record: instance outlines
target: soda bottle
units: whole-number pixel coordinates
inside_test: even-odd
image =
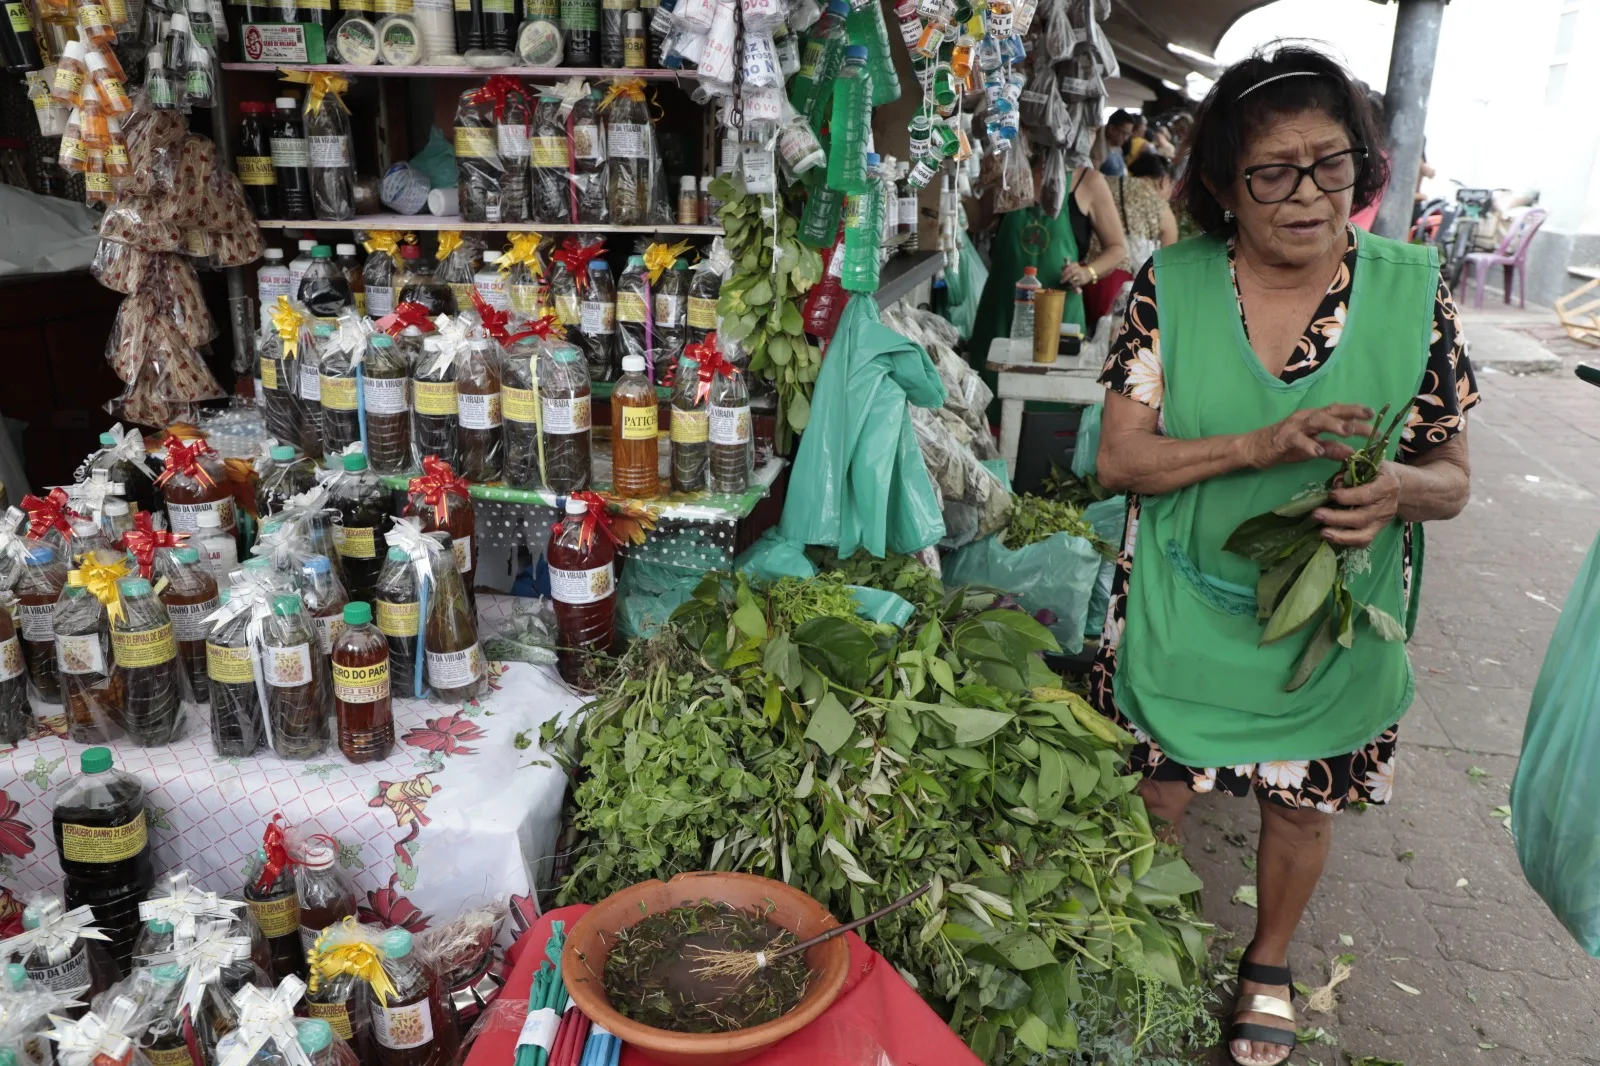
[[[308,557],[302,568],[303,601],[315,630],[316,643],[319,655],[329,656],[344,624],[343,619],[345,605],[349,602],[349,597],[327,556],[315,554]]]
[[[209,702],[210,696],[205,645],[211,619],[219,606],[217,582],[201,562],[198,549],[191,546],[158,549],[155,560],[156,572],[168,582],[158,595],[170,620],[185,684],[185,697],[197,703]]]
[[[368,469],[365,457],[358,454],[343,456],[344,473],[330,482],[330,503],[339,510],[343,526],[343,536],[338,547],[348,580],[348,592],[351,600],[368,601],[373,599],[379,570],[388,551],[384,528],[394,513],[391,495],[382,482]]]
[[[32,734],[34,722],[29,702],[28,683],[28,666],[8,612],[0,610],[0,742],[15,745]],[[48,664],[50,673],[54,675],[54,661]]]
[[[1024,267],[1023,277],[1016,282],[1013,316],[1010,331],[1010,339],[1031,342],[1034,334],[1035,306],[1035,299],[1042,286],[1037,277],[1037,268],[1033,266]]]
[[[670,429],[671,449],[671,489],[677,493],[690,493],[704,490],[708,483],[708,417],[706,409],[706,398],[700,395],[699,362],[687,354],[678,363],[672,401]]]
[[[296,100],[291,97],[277,97],[270,131],[270,151],[281,217],[287,220],[309,220],[312,215],[310,163],[308,146],[302,121]],[[169,60],[168,69],[184,69],[181,65],[175,68]],[[183,16],[174,14],[173,22]]]
[[[417,694],[414,678],[419,634],[419,604],[414,565],[405,549],[397,545],[388,550],[377,584],[375,599],[376,625],[387,641],[391,668],[390,673],[392,692],[402,698],[414,698]]]
[[[455,369],[455,389],[458,412],[456,452],[461,475],[470,481],[481,483],[500,480],[502,472],[501,445],[502,431],[500,346],[492,337],[471,336],[457,354]]]
[[[353,305],[358,315],[367,315],[365,295],[364,265],[354,244],[336,244],[335,250],[337,267],[344,273],[351,295]]]
[[[712,379],[707,410],[709,437],[709,487],[714,493],[742,494],[748,486],[753,457],[753,448],[748,390],[742,372],[718,373]]]
[[[655,357],[653,341],[653,325],[650,320],[653,309],[648,306],[646,295],[648,287],[647,272],[642,255],[630,255],[624,270],[616,282],[615,310],[618,358],[636,354],[646,359],[648,367]]]
[[[210,628],[206,642],[207,671],[210,692],[211,730],[215,754],[220,757],[245,757],[255,754],[261,747],[263,735],[263,712],[255,682],[254,655],[249,644],[248,631],[251,615],[248,609]],[[231,598],[231,589],[223,586],[218,595],[219,606],[226,606]]]
[[[366,412],[368,456],[375,471],[387,475],[400,473],[410,466],[411,458],[408,395],[409,374],[399,349],[392,338],[381,332],[367,338],[366,356],[363,364],[360,400]],[[374,254],[373,259],[387,257]]]
[[[140,928],[137,905],[151,893],[155,880],[146,820],[145,791],[135,776],[114,769],[110,748],[95,747],[85,750],[80,757],[81,776],[72,777],[59,787],[53,801],[53,830],[63,875],[65,905],[69,911],[88,904],[93,910],[96,926],[109,936],[111,957],[125,970],[130,966],[133,945]]]
[[[871,89],[866,63],[868,50],[859,44],[845,47],[845,60],[834,86],[831,119],[831,147],[829,152],[827,185],[844,193],[857,194],[864,192],[868,184],[866,169],[867,118]]]
[[[385,968],[394,987],[394,994],[387,1002],[369,989],[373,1033],[378,1066],[448,1066],[455,1056],[458,1040],[454,1019],[445,1008],[440,981],[414,953],[411,933],[395,927],[383,933],[381,944]],[[567,10],[568,0],[563,0],[563,11]]]
[[[21,647],[16,646],[16,632],[10,631],[0,643],[0,673],[5,677],[0,683],[0,730],[8,735],[15,732],[16,721],[11,708],[13,691],[20,688],[25,695],[29,681],[39,700],[48,703],[62,703],[62,693],[57,671],[54,626],[56,606],[67,579],[67,565],[50,545],[30,542],[25,555],[25,565],[14,589],[17,602],[16,620],[21,632]],[[13,659],[19,655],[25,661],[27,678],[14,683]],[[10,630],[9,611],[7,615],[5,629]],[[21,710],[26,714],[26,699]]]
[[[274,750],[281,758],[303,760],[320,755],[326,744],[326,722],[328,689],[324,659],[313,652],[316,636],[299,594],[290,593],[274,596],[271,616],[264,628],[261,667],[268,694],[267,710]]]
[[[338,851],[334,838],[318,835],[303,844],[293,866],[298,902],[300,939],[304,950],[309,953],[313,948],[317,937],[328,927],[356,914],[357,895],[354,888],[340,871],[336,863]],[[368,610],[366,603],[351,606],[362,611]]]
[[[844,240],[840,235],[830,247],[823,250],[824,272],[822,280],[809,291],[802,312],[805,332],[825,341],[831,338],[845,307],[847,296],[841,283],[845,259]]]
[[[270,464],[260,475],[256,490],[256,504],[258,517],[265,518],[282,511],[290,498],[306,491],[315,485],[316,464],[291,445],[277,444],[269,450]]]
[[[841,276],[841,285],[846,291],[871,293],[877,290],[879,278],[879,249],[882,238],[882,189],[878,177],[879,156],[875,153],[868,153],[868,185],[863,191],[850,195],[846,203],[844,261]]]
[[[166,746],[183,735],[181,696],[183,684],[172,625],[162,602],[154,595],[150,581],[140,577],[127,577],[117,582],[121,601],[121,616],[112,620],[111,641],[116,671],[121,675],[123,692],[123,724],[131,740],[144,747]]]
[[[576,686],[593,681],[585,675],[594,653],[609,653],[615,641],[615,591],[614,568],[615,549],[609,538],[593,528],[586,538],[583,532],[588,505],[583,499],[568,498],[564,519],[553,526],[546,554],[558,631],[558,668],[564,680]]]
[[[348,604],[343,611],[344,628],[335,643],[332,654],[332,672],[340,751],[352,764],[388,758],[394,742],[390,668],[390,639],[372,624],[372,607],[365,602]]]
[[[259,847],[247,864],[243,895],[251,918],[261,933],[265,951],[257,953],[256,962],[275,985],[291,973],[304,978],[308,973],[306,954],[299,935],[299,903],[294,873],[282,846],[278,843],[276,853],[279,857],[276,872],[269,866],[267,850]]]
[[[423,354],[412,369],[411,388],[413,411],[412,435],[416,460],[433,455],[454,466],[457,462],[459,407],[456,388],[456,365],[454,354],[438,336],[430,335],[423,342]]]
[[[105,743],[121,732],[115,722],[121,717],[122,678],[111,670],[108,614],[99,599],[86,588],[81,571],[68,572],[68,581],[56,610],[54,625],[56,660],[67,718],[69,738],[78,743]]]
[[[300,281],[297,293],[298,302],[305,305],[312,314],[322,318],[335,319],[341,311],[354,306],[350,284],[345,271],[333,260],[333,249],[326,244],[317,244],[310,250],[311,261]]]
[[[438,547],[429,551],[432,579],[423,637],[427,683],[438,697],[449,704],[477,699],[486,688],[486,672],[473,614],[450,535],[442,531],[424,534]]]

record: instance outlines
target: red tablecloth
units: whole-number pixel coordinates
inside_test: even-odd
[[[841,994],[832,1007],[815,1022],[750,1062],[752,1066],[980,1066],[980,1061],[883,958],[853,933],[846,935],[850,950],[850,971]],[[580,905],[558,909],[542,916],[512,949],[513,969],[497,1005],[504,1005],[504,1014],[481,1034],[469,1053],[465,1066],[510,1066],[532,982],[542,960],[552,920],[565,920],[569,929],[589,906]],[[651,1066],[656,1060],[628,1046],[621,1057],[622,1066]]]

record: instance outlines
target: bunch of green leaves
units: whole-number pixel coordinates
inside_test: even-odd
[[[724,243],[734,263],[732,275],[723,282],[717,309],[720,320],[720,335],[743,345],[751,353],[749,371],[774,385],[778,394],[777,446],[786,452],[794,434],[803,432],[810,417],[810,399],[821,360],[820,350],[805,338],[800,298],[823,277],[820,253],[797,240],[798,217],[788,209],[782,196],[763,196],[747,193],[740,175],[717,177],[711,184],[710,193],[724,202],[719,215],[725,231]]]
[[[1336,646],[1352,648],[1356,618],[1364,615],[1378,636],[1386,641],[1405,641],[1405,629],[1398,620],[1376,606],[1357,602],[1347,587],[1347,577],[1369,565],[1366,549],[1335,548],[1322,537],[1322,527],[1311,513],[1328,502],[1334,487],[1358,487],[1376,480],[1394,433],[1407,412],[1403,411],[1380,432],[1387,405],[1377,416],[1364,446],[1348,457],[1326,484],[1307,488],[1279,507],[1247,520],[1235,529],[1223,547],[1258,564],[1262,570],[1257,586],[1257,617],[1264,625],[1261,646],[1280,641],[1315,623],[1316,629],[1285,688],[1288,692],[1300,688]]]
[[[1113,493],[1103,487],[1093,473],[1081,476],[1052,462],[1050,471],[1041,481],[1039,494],[1081,508],[1111,497]]]
[[[997,596],[963,589],[944,590],[904,631],[823,614],[781,628],[765,588],[713,573],[655,638],[632,646],[598,700],[564,726],[546,725],[544,745],[576,772],[571,819],[580,834],[561,900],[595,900],[636,881],[695,869],[742,870],[789,881],[844,918],[863,915],[930,880],[934,888],[910,907],[876,922],[867,937],[986,1063],[1101,1063],[1146,1061],[1200,1046],[1215,1034],[1201,973],[1207,929],[1193,909],[1200,882],[1173,849],[1156,841],[1122,753],[1132,739],[1059,684],[1037,654],[1057,647],[1047,630],[1020,611],[996,609]]]
[[[1006,529],[1002,535],[1002,543],[1007,549],[1016,550],[1043,541],[1061,531],[1088,540],[1104,558],[1115,558],[1116,549],[1095,531],[1092,525],[1086,521],[1081,508],[1061,500],[1029,494],[1019,494],[1013,497]]]
[[[827,547],[813,546],[806,549],[807,556],[823,575],[836,571],[848,584],[894,592],[918,609],[922,620],[944,600],[945,588],[938,575],[913,556],[892,553],[882,558],[873,555],[865,549],[861,549],[848,559],[840,559],[836,550]]]
[[[858,603],[843,574],[835,573],[822,573],[813,578],[782,577],[772,582],[765,591],[771,626],[787,630],[817,617],[834,617],[865,625],[857,616]],[[747,589],[748,599],[753,605],[755,598]]]

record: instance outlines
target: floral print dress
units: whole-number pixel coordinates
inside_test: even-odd
[[[1398,722],[1361,750],[1330,758],[1196,768],[1169,759],[1155,740],[1128,720],[1115,705],[1113,685],[1139,526],[1140,497],[1130,494],[1125,538],[1116,564],[1102,643],[1090,675],[1091,700],[1100,711],[1134,733],[1138,742],[1131,755],[1131,769],[1157,780],[1186,782],[1195,792],[1225,791],[1238,797],[1254,792],[1273,803],[1334,813],[1353,802],[1386,803],[1392,795]],[[1398,450],[1400,462],[1412,462],[1465,429],[1465,413],[1479,402],[1474,375],[1464,350],[1458,312],[1442,278],[1436,296],[1433,333],[1427,366]],[[1164,386],[1153,262],[1146,262],[1134,282],[1122,331],[1113,343],[1100,380],[1106,387],[1160,411]],[[1304,377],[1336,355],[1347,311],[1358,254],[1354,229],[1349,230],[1347,253],[1310,325],[1300,339],[1280,378],[1288,383]],[[1409,534],[1406,546],[1405,581],[1409,592],[1411,576]],[[1233,276],[1232,246],[1228,261]]]

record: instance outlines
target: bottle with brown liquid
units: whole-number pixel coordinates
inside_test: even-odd
[[[427,683],[440,699],[448,703],[463,702],[478,698],[486,690],[486,671],[474,618],[457,565],[449,535],[440,531],[425,535],[438,546],[430,551],[432,578],[424,638]]]
[[[291,445],[281,444],[270,447],[268,468],[261,470],[256,490],[257,515],[264,519],[283,510],[289,499],[312,488],[315,484],[316,463]]]
[[[34,723],[28,697],[27,668],[22,646],[12,625],[9,612],[0,609],[0,742],[14,745],[32,734]],[[49,669],[54,673],[53,648]]]
[[[376,1056],[379,1066],[448,1066],[456,1053],[458,1037],[453,1019],[445,1007],[440,981],[414,952],[412,937],[408,931],[396,928],[383,933],[381,949],[385,957],[385,968],[395,989],[393,998],[384,1003],[375,993],[369,993]]]
[[[352,600],[372,601],[378,574],[387,550],[385,530],[394,513],[391,494],[384,484],[369,470],[365,456],[353,454],[343,457],[344,474],[330,482],[330,502],[339,511],[343,527],[343,536],[337,547],[345,568],[347,590]]]
[[[315,836],[303,846],[294,867],[299,905],[300,936],[303,948],[307,953],[311,952],[319,935],[326,929],[345,918],[356,914],[357,896],[353,886],[337,867],[337,842],[330,837]]]
[[[215,754],[219,757],[242,757],[252,755],[261,747],[264,729],[263,712],[254,678],[254,657],[248,639],[250,615],[246,610],[220,627],[208,628],[205,646],[211,705],[211,730]],[[221,588],[218,594],[219,605],[226,605],[231,597],[231,588]]]
[[[558,669],[564,680],[575,686],[589,685],[588,668],[596,653],[609,653],[615,641],[616,590],[614,569],[615,549],[609,538],[596,532],[585,544],[582,532],[589,506],[583,499],[569,498],[566,503],[566,517],[553,528],[545,551],[558,630]]]
[[[331,1032],[347,1042],[362,1064],[374,1062],[371,1044],[371,1020],[367,985],[362,979],[335,966],[322,968],[322,952],[312,951],[310,958],[310,968],[316,979],[314,988],[307,988],[306,1002],[310,1018],[325,1025]],[[306,1027],[303,1022],[299,1027],[303,1034]],[[314,1066],[322,1065],[314,1060]]]
[[[181,697],[184,684],[171,622],[161,601],[155,596],[150,581],[140,577],[125,577],[118,582],[122,615],[111,623],[111,640],[116,672],[121,676],[123,691],[123,726],[131,740],[143,747],[165,746],[182,737],[184,724]]]
[[[307,558],[302,570],[302,595],[315,629],[318,654],[325,658],[330,655],[334,644],[344,624],[343,619],[344,610],[349,598],[328,557],[321,555],[313,555]]]
[[[53,802],[53,829],[64,879],[64,902],[69,911],[84,905],[92,907],[97,926],[110,937],[111,956],[124,970],[129,966],[134,942],[140,929],[138,904],[149,895],[155,880],[146,820],[145,791],[136,776],[113,769],[111,750],[95,746],[81,753],[80,774],[61,785]]]
[[[25,565],[14,590],[18,604],[17,619],[21,632],[23,656],[26,660],[28,679],[39,700],[49,703],[60,703],[62,699],[59,677],[56,670],[54,626],[55,606],[66,583],[67,567],[52,547],[46,544],[31,542],[25,554]],[[0,673],[4,673],[7,663],[0,659]]]
[[[121,977],[104,941],[70,936],[62,919],[69,915],[58,897],[47,896],[30,903],[23,912],[22,927],[26,931],[44,928],[47,939],[35,945],[22,959],[21,965],[27,977],[53,991],[73,994],[86,1004],[63,1012],[68,1017],[79,1018],[86,1012],[93,997],[114,985]],[[49,936],[50,929],[62,927],[57,935]]]
[[[659,495],[657,398],[653,386],[645,374],[645,365],[642,356],[632,355],[623,359],[623,374],[614,387],[611,399],[611,433],[613,468],[613,493],[624,498],[651,499]]]
[[[319,755],[326,746],[327,679],[322,657],[314,652],[316,639],[299,595],[293,593],[274,596],[272,616],[265,627],[261,666],[268,693],[268,715],[274,750],[281,758],[303,760]]]
[[[155,561],[156,573],[167,581],[159,595],[171,622],[185,686],[185,698],[198,703],[207,703],[210,699],[210,686],[207,671],[206,641],[211,617],[218,608],[218,587],[210,572],[200,563],[198,549],[190,547],[157,549]]]
[[[397,545],[389,549],[379,576],[375,596],[376,625],[387,641],[390,658],[391,693],[404,699],[415,698],[417,694],[415,678],[419,636],[419,601],[414,565],[405,549]]]
[[[78,743],[105,743],[122,733],[123,677],[112,669],[109,623],[105,606],[85,585],[81,571],[72,570],[57,606],[54,622],[56,664],[60,677],[70,739]]]
[[[401,352],[392,337],[377,332],[368,339],[360,386],[360,402],[366,414],[368,458],[374,471],[386,475],[398,474],[409,468],[411,462],[409,394],[409,372]],[[388,258],[379,253],[371,258]]]
[[[476,608],[473,594],[478,548],[475,538],[475,512],[473,503],[463,479],[455,477],[449,465],[441,461],[425,458],[423,462],[424,476],[412,479],[408,488],[407,514],[420,517],[420,528],[424,533],[440,531],[449,534],[457,568],[466,589],[470,607]]]
[[[422,356],[412,368],[411,387],[413,414],[412,432],[415,462],[430,456],[441,459],[453,467],[457,465],[459,411],[456,387],[456,361],[442,338],[430,336],[423,341]]]
[[[344,609],[344,628],[333,647],[332,671],[340,751],[354,764],[388,758],[394,742],[390,665],[389,639],[372,624],[372,610],[368,603],[349,603]]]
[[[300,934],[299,900],[292,868],[286,861],[278,873],[263,885],[268,865],[268,853],[261,847],[247,866],[247,878],[242,892],[250,915],[260,934],[256,951],[256,963],[268,974],[274,986],[291,973],[304,978],[309,974],[306,956]]]
[[[179,1005],[187,974],[186,967],[171,963],[148,968],[148,980],[156,987],[146,1001],[152,1007],[150,1024],[143,1049],[151,1066],[194,1066],[187,1042]]]
[[[498,343],[490,337],[471,337],[457,355],[455,381],[458,412],[457,452],[460,472],[469,481],[481,483],[500,480],[502,469],[501,353]]]
[[[226,484],[224,468],[220,457],[203,440],[187,444],[174,440],[169,443],[160,483],[172,533],[198,534],[197,514],[210,510],[218,515],[220,530],[236,536],[235,501]]]

